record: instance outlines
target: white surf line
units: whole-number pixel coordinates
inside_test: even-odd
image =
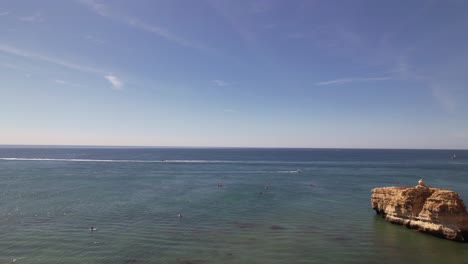
[[[100,159],[84,159],[62,158],[35,158],[13,157],[2,157],[0,160],[9,161],[53,161],[76,162],[97,162],[120,163],[216,163],[225,164],[229,163],[236,164],[308,164],[321,163],[316,161],[245,161],[223,160],[138,160]]]

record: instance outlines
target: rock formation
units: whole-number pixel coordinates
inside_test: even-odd
[[[468,214],[464,204],[457,193],[453,191],[430,187],[425,185],[424,181],[420,180],[418,185],[414,187],[388,187],[376,188],[372,190],[371,203],[373,209],[380,215],[390,222],[396,224],[404,225],[412,229],[431,234],[439,237],[462,242],[468,242]]]

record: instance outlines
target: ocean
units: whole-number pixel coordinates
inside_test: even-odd
[[[454,190],[468,200],[468,151],[456,150],[377,150],[355,149],[270,149],[218,148],[138,148],[12,147],[2,146],[0,150],[0,263],[122,263],[225,264],[323,263],[468,263],[468,245],[441,239],[386,222],[375,214],[370,205],[370,190],[375,187],[392,186],[414,186],[421,177],[427,185]],[[449,158],[456,153],[457,159]]]

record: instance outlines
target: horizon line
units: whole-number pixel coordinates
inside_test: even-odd
[[[130,148],[145,148],[149,149],[154,148],[177,148],[181,149],[185,148],[196,149],[333,149],[338,150],[342,149],[349,150],[452,150],[467,151],[468,149],[444,148],[400,148],[378,147],[269,147],[247,146],[145,146],[123,145],[73,145],[35,144],[0,144],[0,148],[9,147],[13,147],[24,148],[29,147],[38,148],[42,147],[59,148],[68,148],[66,147],[75,148]]]

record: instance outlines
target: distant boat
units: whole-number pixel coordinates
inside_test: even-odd
[[[455,159],[456,158],[456,154],[453,154],[453,156],[451,156],[451,159]]]

